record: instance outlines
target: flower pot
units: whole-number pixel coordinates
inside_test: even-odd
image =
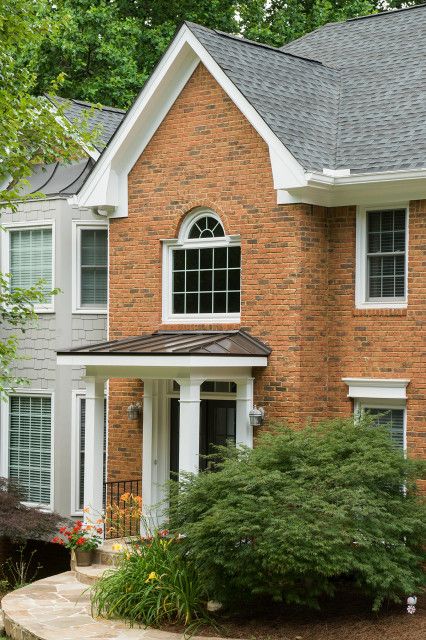
[[[76,565],[79,566],[90,566],[92,563],[92,550],[86,550],[76,549],[75,551]]]

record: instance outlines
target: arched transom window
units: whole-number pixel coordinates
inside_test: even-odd
[[[239,238],[227,236],[220,218],[214,212],[204,211],[190,214],[183,224],[177,241],[168,241],[165,247],[166,253],[165,258],[167,274],[167,281],[164,319],[173,321],[186,320],[203,322],[210,319],[214,321],[238,321],[240,312],[241,268],[241,251]]]

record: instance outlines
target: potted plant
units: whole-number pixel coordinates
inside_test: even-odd
[[[63,545],[66,548],[70,549],[72,556],[74,555],[76,566],[90,566],[92,563],[92,552],[99,547],[102,541],[100,535],[102,532],[102,528],[91,524],[84,525],[82,521],[77,521],[74,526],[70,529],[64,526],[59,529],[59,535],[54,537],[52,542]]]

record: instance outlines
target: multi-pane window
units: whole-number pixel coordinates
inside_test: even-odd
[[[85,450],[85,432],[86,410],[86,399],[83,397],[79,397],[79,430],[78,434],[79,438],[79,449],[78,453],[79,457],[79,463],[77,507],[79,510],[83,510],[84,506],[84,472]],[[106,457],[106,398],[104,404],[104,433],[103,444],[104,442],[103,451],[103,480],[105,483]]]
[[[10,396],[9,433],[9,477],[19,483],[23,490],[27,501],[48,506],[51,502],[51,398],[46,396]]]
[[[240,272],[241,250],[239,246],[202,248],[192,249],[174,249],[173,254],[173,314],[195,314],[238,313],[240,309]]]
[[[393,442],[399,449],[404,449],[404,409],[402,408],[395,409],[385,408],[372,408],[366,407],[364,411],[374,418],[374,424],[377,426],[387,426],[390,430],[390,434]]]
[[[406,250],[406,209],[391,209],[393,210],[367,211],[367,294],[368,300],[389,299],[404,299],[406,294],[405,288]]]
[[[187,221],[183,224],[178,241],[167,241],[164,255],[167,278],[164,282],[166,295],[163,299],[163,320],[173,322],[180,321],[185,316],[190,316],[196,323],[210,318],[216,321],[235,321],[239,318],[241,293],[241,247],[237,236],[226,236],[224,228],[219,218],[212,212],[207,211],[195,216],[191,214]]]
[[[92,308],[101,307],[105,307],[107,303],[108,258],[108,233],[106,229],[81,229],[80,244],[80,306]]]
[[[26,289],[32,287],[43,279],[43,290],[47,293],[52,290],[52,228],[45,228],[33,227],[33,228],[10,230],[10,243],[9,270],[11,274],[11,285],[13,290],[20,288]],[[50,304],[51,299],[45,301]]]

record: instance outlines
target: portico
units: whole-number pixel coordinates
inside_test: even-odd
[[[253,406],[253,367],[266,367],[270,348],[243,331],[213,332],[166,331],[58,353],[58,365],[85,366],[86,398],[85,454],[84,477],[84,503],[92,513],[101,513],[103,508],[103,487],[102,472],[104,389],[106,381],[111,378],[137,378],[143,381],[142,456],[142,490],[143,512],[146,517],[160,519],[164,485],[171,475],[171,401],[178,402],[177,421],[178,440],[175,455],[178,473],[197,473],[200,466],[200,433],[204,443],[204,451],[208,438],[200,409],[208,400],[210,413],[214,400],[223,399],[222,405],[229,408],[228,412],[215,411],[216,431],[229,434],[238,444],[252,447],[253,433],[248,414]],[[223,393],[224,383],[230,383],[228,393]],[[220,425],[225,419],[229,424]]]

